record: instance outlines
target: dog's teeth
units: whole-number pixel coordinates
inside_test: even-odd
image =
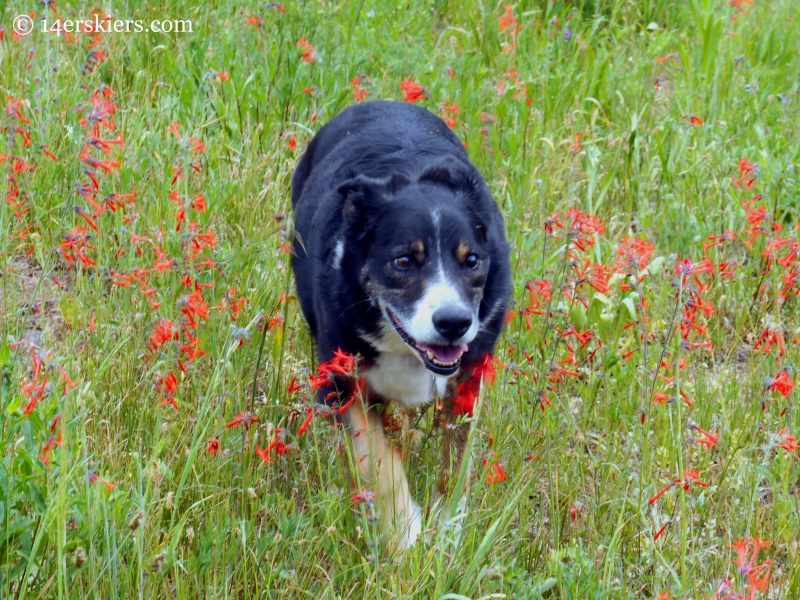
[[[427,351],[427,355],[428,359],[433,361],[436,362],[436,360],[432,351]]]

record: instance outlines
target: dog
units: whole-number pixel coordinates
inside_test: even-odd
[[[344,402],[360,385],[350,377],[339,377],[319,391],[318,401],[348,406],[341,417],[350,435],[361,474],[372,486],[381,531],[398,535],[398,547],[410,547],[422,530],[422,510],[412,497],[401,459],[386,440],[379,407],[389,401],[414,410],[441,398],[443,431],[443,458],[435,489],[440,496],[451,492],[451,475],[461,468],[469,425],[461,415],[469,414],[505,321],[511,290],[509,250],[501,214],[482,176],[470,161],[461,141],[440,118],[423,108],[403,102],[373,101],[348,107],[323,127],[310,143],[297,166],[291,183],[295,234],[292,257],[298,300],[314,339],[319,362],[330,361],[338,351],[360,356],[365,402]]]

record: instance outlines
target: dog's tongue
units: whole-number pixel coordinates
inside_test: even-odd
[[[445,346],[441,345],[430,345],[422,343],[417,343],[417,347],[421,350],[425,352],[431,351],[438,361],[445,362],[451,362],[459,358],[464,353],[469,349],[467,344]]]

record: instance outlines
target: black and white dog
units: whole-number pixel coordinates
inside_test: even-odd
[[[362,356],[368,403],[353,402],[343,416],[351,435],[362,474],[373,487],[382,527],[400,533],[399,546],[409,546],[421,531],[421,510],[411,497],[401,460],[385,438],[378,405],[393,401],[407,408],[421,407],[439,397],[443,400],[444,454],[437,489],[443,495],[448,489],[450,474],[460,467],[468,425],[456,425],[458,414],[472,410],[452,406],[455,394],[472,383],[493,350],[502,328],[511,290],[509,254],[502,217],[483,178],[469,160],[461,142],[439,118],[421,107],[404,103],[375,101],[347,108],[317,133],[299,163],[291,183],[295,228],[293,264],[300,304],[317,344],[319,362],[329,361],[338,349]],[[353,392],[355,381],[336,380],[340,400]],[[321,402],[329,396],[330,389],[322,391]]]

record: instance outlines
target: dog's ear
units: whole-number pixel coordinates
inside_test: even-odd
[[[495,205],[488,188],[475,167],[464,161],[452,156],[444,156],[425,169],[420,176],[419,181],[445,185],[462,194],[469,200],[467,207],[475,219],[476,233],[481,240],[486,242],[488,225],[492,220],[491,207]]]
[[[392,200],[392,195],[411,182],[403,173],[395,173],[384,179],[377,179],[361,175],[346,181],[338,186],[337,193],[344,197],[343,213],[346,231],[353,235],[356,241],[361,241],[366,238],[371,228],[370,224],[380,206]]]
[[[446,156],[439,159],[433,164],[426,168],[419,177],[419,181],[425,181],[435,183],[442,183],[456,190],[474,191],[478,183],[476,176],[476,171],[463,161],[451,156]]]

